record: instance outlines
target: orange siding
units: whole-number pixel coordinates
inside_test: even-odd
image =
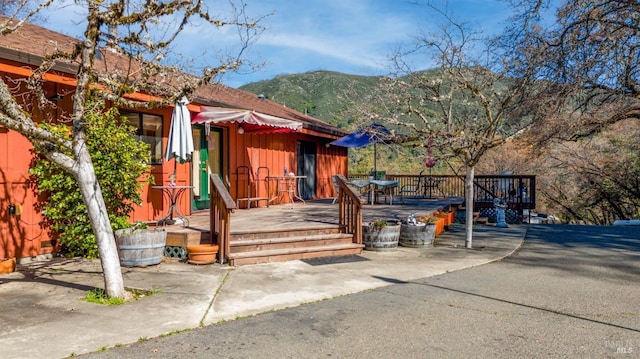
[[[238,166],[248,166],[251,174],[250,179],[253,190],[255,186],[257,167],[268,167],[270,176],[282,176],[285,168],[290,172],[297,173],[297,140],[317,143],[316,198],[328,198],[334,196],[330,177],[335,174],[347,175],[347,149],[325,145],[330,139],[318,138],[316,132],[264,134],[250,133],[238,134],[236,123],[223,126],[229,130],[223,137],[225,178],[229,184],[232,197],[247,197],[247,184],[244,178],[238,178],[237,172]],[[29,182],[29,167],[32,157],[30,141],[16,132],[0,128],[0,258],[11,257],[24,258],[53,252],[48,232],[42,223],[42,216],[36,207],[37,200]],[[151,186],[168,184],[168,175],[174,171],[174,159],[153,167],[152,176],[155,180],[154,184],[144,183],[142,190],[143,205],[135,207],[131,217],[131,221],[148,221],[161,219],[169,208],[169,200],[163,196],[161,191]],[[66,94],[56,105],[42,110],[33,105],[31,97],[20,97],[29,105],[26,110],[31,111],[34,121],[68,119],[72,103],[72,87],[61,81],[46,83],[44,87],[47,95]],[[268,192],[266,178],[259,178],[257,192],[250,196],[272,198],[277,196],[276,180],[270,180]],[[176,165],[177,185],[191,185],[191,163]],[[172,107],[147,112],[163,115],[163,151],[166,150],[167,140],[171,118]],[[191,193],[187,192],[180,202],[180,213],[191,214]],[[23,212],[20,216],[8,216],[9,204],[19,205]],[[21,88],[17,89],[18,93],[26,93],[23,82],[16,82]],[[266,170],[259,175],[266,176]],[[257,205],[264,206],[264,201]]]
[[[0,219],[0,258],[17,257],[29,257],[52,252],[47,231],[41,227],[41,216],[35,208],[36,199],[34,193],[30,187],[28,170],[32,159],[30,151],[32,146],[25,138],[14,131],[9,131],[5,129],[0,129]],[[10,216],[8,212],[9,205],[19,206],[23,213],[19,216]]]
[[[342,147],[332,146],[327,147],[323,145],[318,146],[317,163],[317,194],[319,198],[327,198],[334,197],[335,193],[332,182],[332,176],[336,174],[341,174],[347,177],[347,168],[348,164],[347,149]]]
[[[166,215],[170,205],[170,200],[162,195],[162,190],[153,188],[153,186],[161,186],[169,184],[169,175],[174,172],[174,165],[176,172],[176,184],[180,186],[187,186],[191,184],[191,163],[179,164],[175,164],[174,158],[168,161],[164,160],[165,152],[167,147],[168,137],[172,113],[172,108],[154,109],[144,112],[163,116],[163,129],[162,152],[163,164],[152,166],[151,175],[155,181],[151,184],[143,183],[143,193],[142,198],[143,202],[141,206],[136,206],[131,217],[132,221],[148,221],[157,220]],[[191,214],[191,193],[187,192],[179,203],[179,209],[182,214]]]
[[[251,190],[254,191],[258,182],[258,193],[252,192],[251,197],[265,197],[272,198],[277,196],[277,183],[274,179],[269,182],[270,193],[267,193],[267,187],[264,178],[256,178],[258,167],[267,167],[271,176],[283,176],[285,167],[288,172],[297,173],[297,140],[303,140],[318,143],[317,149],[316,192],[314,198],[328,198],[334,195],[331,180],[333,174],[347,174],[347,154],[346,149],[333,146],[327,148],[324,143],[306,135],[297,133],[255,134],[248,133],[238,134],[236,125],[232,125],[229,139],[231,151],[229,165],[231,188],[231,196],[244,198],[248,196],[247,189],[246,175],[238,176],[238,166],[248,166],[250,170],[250,180]],[[281,203],[280,198],[271,203]],[[261,171],[261,177],[264,177],[265,171]],[[264,201],[257,204],[263,206]],[[241,208],[247,205],[241,203]]]

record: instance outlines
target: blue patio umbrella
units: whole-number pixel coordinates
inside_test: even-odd
[[[373,145],[374,147],[374,172],[377,172],[377,152],[376,143],[390,143],[389,138],[393,135],[385,126],[378,124],[373,124],[340,138],[330,143],[332,145],[343,147],[358,148]]]

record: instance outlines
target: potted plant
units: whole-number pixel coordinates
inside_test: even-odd
[[[1,259],[0,257],[0,274],[5,274],[14,272],[16,267],[16,259],[14,258],[7,258]]]
[[[147,225],[143,222],[139,222],[128,228],[116,230],[115,234],[118,246],[118,251],[120,259],[122,265],[129,267],[154,265],[159,264],[162,260],[166,243],[167,231],[163,228],[159,228],[149,229]]]
[[[437,211],[433,213],[436,216],[444,219],[444,226],[446,230],[450,225],[454,223],[455,217],[455,212],[451,211]]]
[[[400,235],[401,224],[395,221],[392,222],[379,219],[363,225],[363,243],[365,246],[364,250],[381,251],[389,251],[397,249]]]
[[[219,246],[214,244],[200,244],[196,245],[187,245],[188,263],[193,264],[211,264],[215,262],[219,248]]]
[[[399,240],[399,244],[402,246],[417,248],[428,248],[433,247],[433,242],[435,237],[436,227],[436,222],[440,219],[435,216],[424,216],[416,219],[416,224],[402,224]]]
[[[436,218],[434,219],[436,228],[435,236],[437,237],[439,235],[444,232],[445,228],[445,218],[444,218],[437,216],[432,216]]]

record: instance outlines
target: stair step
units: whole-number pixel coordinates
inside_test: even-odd
[[[256,251],[235,253],[230,253],[229,258],[230,264],[235,266],[240,265],[279,262],[300,259],[305,259],[332,256],[338,256],[358,254],[362,252],[364,245],[360,244],[349,243],[347,244],[341,244],[317,246],[288,248]]]
[[[260,240],[268,238],[279,239],[286,237],[296,237],[308,235],[333,234],[337,234],[341,233],[340,226],[334,225],[329,226],[308,228],[310,227],[291,228],[281,229],[251,230],[232,230],[230,234],[231,234],[232,241],[251,240]]]
[[[473,218],[478,218],[480,216],[480,212],[478,211],[474,211],[473,214]],[[457,209],[456,212],[459,213],[466,212],[466,209],[462,208],[463,209]]]
[[[330,233],[328,234],[316,234],[296,236],[273,238],[245,239],[239,239],[232,238],[230,244],[230,249],[231,253],[249,252],[254,251],[303,247],[324,246],[329,245],[351,243],[354,235],[341,233]]]
[[[474,223],[479,224],[487,224],[488,222],[488,217],[477,217],[475,218],[474,219]]]

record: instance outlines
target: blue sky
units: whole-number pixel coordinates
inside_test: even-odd
[[[263,21],[267,28],[250,52],[248,58],[266,62],[264,66],[252,75],[230,75],[224,82],[234,87],[238,84],[272,78],[281,74],[306,72],[316,70],[328,70],[361,75],[378,75],[389,73],[388,60],[389,54],[398,44],[410,42],[412,36],[422,31],[437,31],[441,18],[425,5],[418,5],[402,0],[274,0],[249,3],[249,10],[258,13],[276,12]],[[506,2],[497,0],[436,0],[431,3],[441,9],[448,9],[457,18],[486,33],[494,32],[502,28],[511,11]]]
[[[248,0],[247,12],[254,17],[274,13],[261,21],[266,30],[244,56],[253,63],[265,63],[262,67],[249,73],[237,74],[226,74],[221,82],[233,87],[255,81],[270,79],[280,74],[299,73],[317,70],[328,70],[361,75],[375,75],[388,74],[388,54],[401,43],[411,43],[411,37],[421,32],[436,32],[443,20],[430,7],[415,4],[416,1],[394,0]],[[449,12],[457,19],[486,34],[492,34],[500,31],[513,11],[505,0],[416,0],[420,2],[429,1],[432,5]],[[230,28],[213,31],[204,27],[198,27],[187,31],[180,40],[176,49],[181,58],[193,58],[196,62],[210,59],[214,64],[221,56],[234,53],[237,36],[236,31]],[[48,14],[44,26],[75,37],[85,27],[78,23],[83,17],[72,5]],[[223,6],[227,0],[207,0],[211,13],[225,13]]]

